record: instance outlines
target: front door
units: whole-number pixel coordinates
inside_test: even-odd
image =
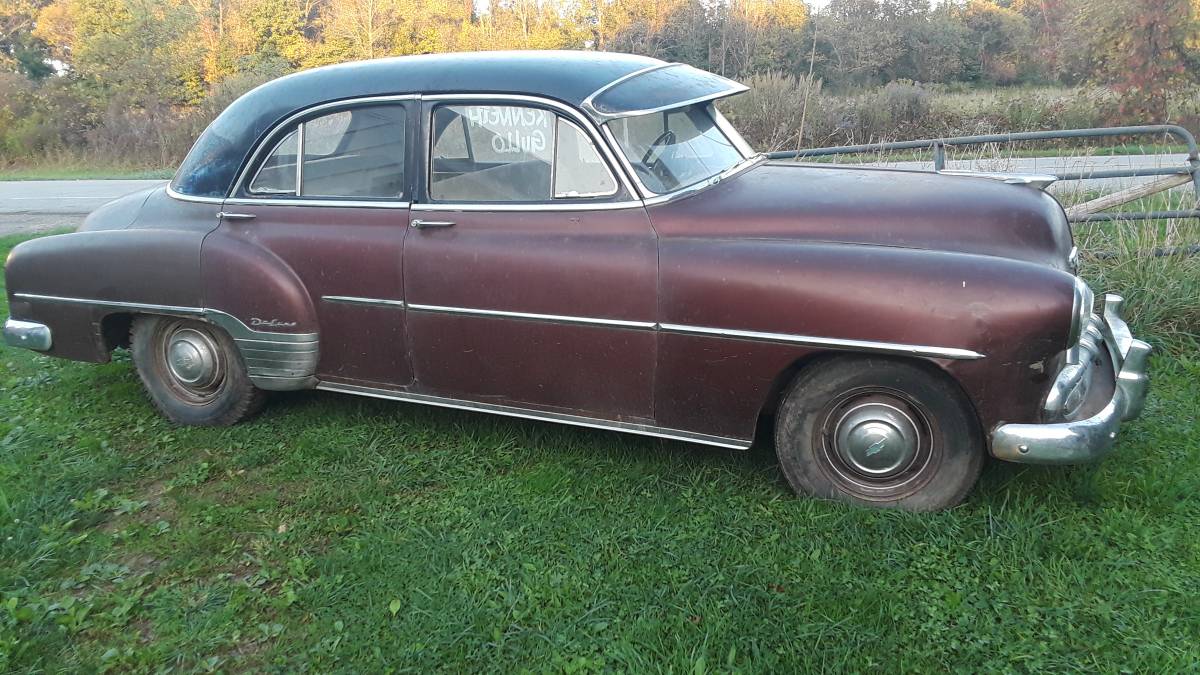
[[[641,203],[635,200],[583,121],[550,106],[499,100],[475,101],[448,99],[425,102],[427,128],[424,199],[413,205],[404,251],[404,279],[417,392],[451,399],[521,406],[617,421],[652,422],[657,337],[657,239]]]
[[[400,387],[413,382],[405,324],[402,246],[408,230],[409,164],[406,149],[412,147],[410,123],[417,111],[408,109],[416,101],[392,100],[348,104],[302,117],[283,126],[267,141],[270,151],[261,153],[234,198],[226,201],[219,237],[237,239],[245,256],[256,250],[269,258],[258,268],[270,267],[275,256],[296,276],[308,295],[319,324],[319,360],[316,373],[321,381]],[[251,288],[228,288],[230,295],[252,297],[270,295]],[[259,315],[286,323],[290,318],[267,316],[270,310],[259,309]],[[237,304],[237,296],[226,301]]]

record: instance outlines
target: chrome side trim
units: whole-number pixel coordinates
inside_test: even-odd
[[[10,346],[29,349],[37,351],[48,351],[53,345],[50,328],[46,325],[34,322],[15,319],[10,317],[5,322],[3,329],[4,342]]]
[[[204,315],[204,308],[144,303],[138,303],[89,299],[28,293],[15,293],[12,295],[23,299],[74,304],[81,304],[114,309],[139,309],[168,314],[197,315]]]
[[[356,304],[374,306],[403,308],[407,305],[404,301],[398,300],[383,299],[351,296],[344,296],[328,295],[321,298],[323,301],[335,303]]]
[[[231,198],[223,201],[225,205],[239,205],[248,206],[261,205],[284,206],[299,206],[333,208],[341,207],[393,209],[408,209],[411,203],[407,201],[341,200],[333,198],[326,199],[304,198],[263,198],[259,199],[239,198]]]
[[[655,330],[658,324],[652,322],[648,322],[612,319],[531,313],[510,311],[467,308],[410,303],[406,306],[411,310],[486,317],[511,318],[558,323],[565,323],[606,326],[646,330]]]
[[[837,349],[857,350],[899,355],[961,360],[971,360],[984,358],[983,354],[965,349],[833,338],[703,327],[675,324],[661,324],[661,330],[673,333],[722,337],[757,341],[774,342]]]
[[[471,211],[480,212],[519,211],[523,212],[544,211],[589,211],[630,209],[643,207],[643,203],[639,201],[623,201],[619,202],[606,202],[588,203],[584,202],[554,203],[485,203],[478,202],[468,203],[441,202],[416,204],[413,208],[428,211]]]
[[[320,382],[316,388],[321,390],[470,411],[483,412],[512,417],[598,429],[615,431],[735,449],[745,449],[751,447],[752,441],[696,433],[641,424],[606,420],[575,415],[535,410],[513,406],[492,404],[420,394],[380,389],[355,385],[327,382]]]
[[[224,329],[234,341],[246,364],[249,377],[253,383],[263,389],[284,390],[312,388],[319,356],[319,333],[284,333],[256,331],[237,318],[223,311],[206,308],[77,298],[26,293],[15,293],[14,297],[31,300],[77,304],[116,310],[138,310],[154,313],[192,317],[210,322]]]

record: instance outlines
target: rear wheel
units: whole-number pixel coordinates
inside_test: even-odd
[[[815,364],[801,372],[787,393],[776,418],[776,445],[781,467],[791,486],[799,493],[879,507],[891,507],[917,511],[939,510],[959,504],[976,482],[984,461],[983,440],[973,411],[953,382],[906,361],[876,358],[842,357]]]
[[[178,424],[218,426],[232,425],[260,410],[266,395],[249,381],[243,362],[231,338],[221,329],[201,321],[161,316],[142,316],[134,320],[131,332],[132,357],[141,381],[154,404],[167,417]]]

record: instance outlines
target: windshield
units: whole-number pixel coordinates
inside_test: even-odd
[[[714,115],[719,115],[709,103],[700,103],[669,110],[613,120],[608,125],[622,151],[643,185],[656,194],[668,193],[703,181],[717,175],[741,162],[744,158],[737,146],[717,125]]]

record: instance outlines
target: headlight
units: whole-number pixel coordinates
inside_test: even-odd
[[[1067,346],[1075,346],[1079,341],[1083,331],[1089,322],[1094,310],[1094,293],[1082,278],[1076,277],[1074,284],[1074,295],[1071,328]]]

